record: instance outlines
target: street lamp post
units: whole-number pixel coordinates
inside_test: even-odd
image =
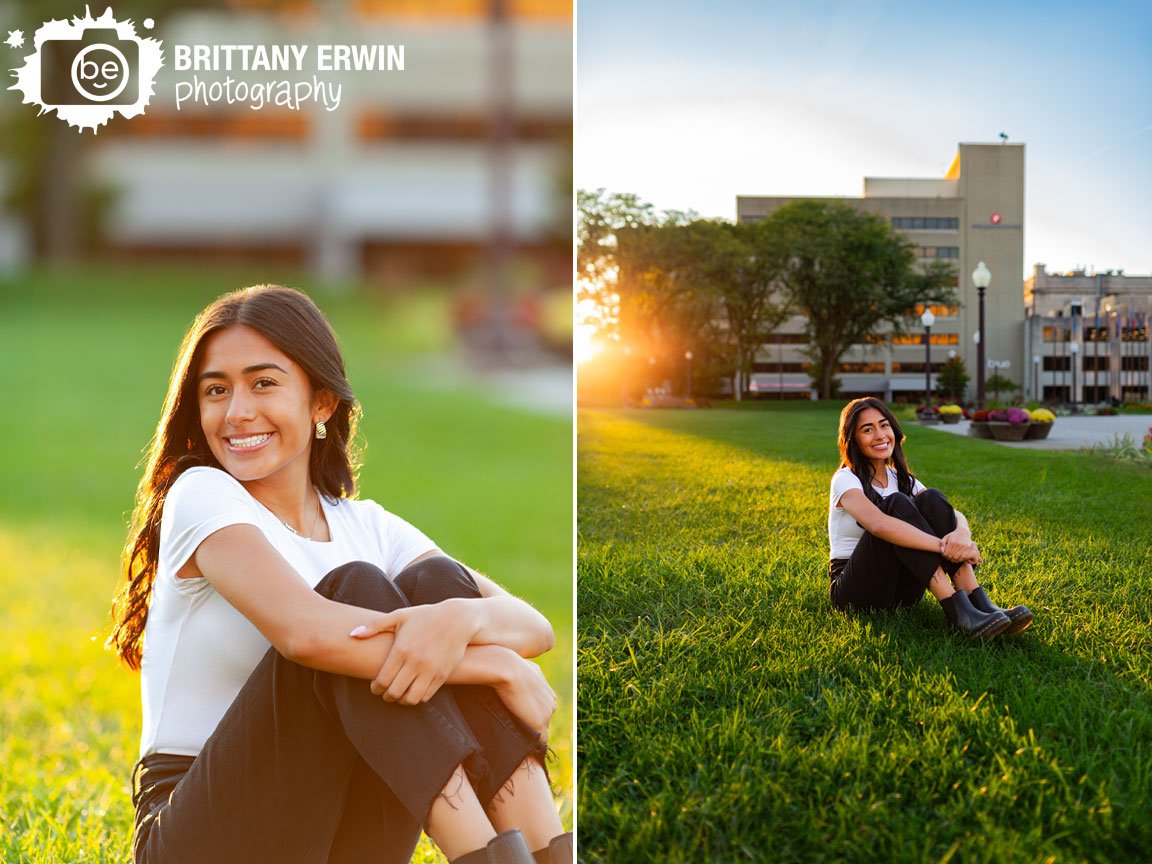
[[[1069,350],[1071,357],[1071,395],[1071,400],[1074,410],[1077,403],[1076,392],[1076,364],[1080,348],[1080,344],[1074,341],[1069,344]]]
[[[950,391],[949,396],[952,401],[963,401],[963,393],[958,394]],[[948,352],[949,364],[954,363],[957,353],[956,349],[950,349]],[[955,376],[955,369],[951,369],[950,385],[954,385],[956,379]]]
[[[686,379],[686,398],[690,400],[692,395],[692,382],[691,363],[693,358],[693,354],[691,350],[687,350],[684,355],[687,364]]]
[[[984,300],[985,292],[991,281],[991,274],[984,262],[980,261],[972,274],[972,280],[978,290],[979,304],[979,315],[978,332],[980,336],[977,346],[977,400],[980,407],[984,408],[985,390],[985,304]]]
[[[1039,372],[1041,361],[1040,355],[1033,355],[1032,360],[1034,372],[1034,377],[1033,398],[1037,401],[1041,401],[1039,378]]]
[[[926,361],[925,368],[925,408],[931,406],[931,381],[930,376],[931,372],[930,353],[931,340],[930,335],[931,328],[935,321],[935,317],[930,309],[926,309],[920,318],[925,330]]]

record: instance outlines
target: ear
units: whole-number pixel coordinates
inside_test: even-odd
[[[339,401],[339,397],[326,390],[320,390],[315,393],[313,399],[312,422],[327,422],[335,411]]]

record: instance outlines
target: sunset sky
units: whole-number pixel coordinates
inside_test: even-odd
[[[942,177],[961,142],[997,142],[1001,131],[1026,147],[1025,268],[1043,261],[1050,271],[1121,268],[1131,274],[1152,274],[1152,4],[1137,2],[1005,3],[929,4],[895,0],[819,0],[812,2],[720,0],[579,0],[577,21],[576,186],[635,193],[656,206],[733,219],[737,194],[860,196],[864,177]]]

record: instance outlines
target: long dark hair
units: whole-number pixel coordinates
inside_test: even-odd
[[[310,480],[328,498],[353,497],[358,459],[351,445],[361,411],[345,375],[344,363],[329,323],[310,298],[298,290],[272,285],[258,285],[222,296],[200,313],[185,336],[173,368],[162,413],[147,452],[146,468],[137,490],[135,507],[122,560],[127,583],[113,602],[113,631],[107,642],[130,668],[139,669],[143,644],[143,634],[158,560],[160,520],[167,494],[179,475],[193,466],[221,467],[210,451],[201,427],[196,389],[196,375],[206,337],[224,328],[243,324],[259,332],[305,371],[314,392],[327,391],[340,400],[327,424],[327,438],[313,441],[310,453]]]
[[[911,496],[915,478],[910,470],[903,449],[905,437],[896,418],[884,402],[874,397],[862,397],[849,402],[842,410],[839,423],[838,442],[841,459],[841,467],[848,467],[860,480],[866,494],[874,504],[879,504],[881,497],[872,487],[872,482],[875,477],[875,465],[862,454],[855,437],[860,415],[869,408],[877,409],[890,424],[895,440],[893,450],[887,462],[895,470],[897,477],[897,491]]]

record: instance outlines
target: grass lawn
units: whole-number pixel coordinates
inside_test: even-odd
[[[578,679],[580,848],[586,861],[1108,862],[1150,860],[1152,837],[1152,470],[1093,454],[1022,451],[906,425],[911,468],[968,516],[986,561],[980,572],[992,598],[1030,605],[1037,621],[1023,634],[984,645],[947,633],[942,609],[929,596],[912,610],[864,615],[832,612],[828,600],[826,516],[829,478],[838,465],[835,441],[839,405],[788,403],[765,410],[674,412],[581,412],[578,418]]]
[[[0,385],[9,405],[0,415],[0,671],[0,860],[7,862],[122,862],[128,859],[131,824],[130,775],[140,736],[138,679],[104,649],[110,601],[120,578],[118,558],[140,473],[137,464],[156,424],[178,341],[200,307],[224,291],[270,277],[266,274],[155,271],[42,274],[0,285]],[[313,293],[340,336],[352,384],[364,407],[362,492],[420,527],[449,553],[488,573],[548,614],[557,632],[557,648],[540,662],[561,698],[550,741],[558,756],[552,772],[566,823],[572,822],[571,424],[499,406],[464,382],[429,384],[424,359],[443,355],[449,342],[443,293],[385,297]],[[416,860],[438,860],[427,843]]]

